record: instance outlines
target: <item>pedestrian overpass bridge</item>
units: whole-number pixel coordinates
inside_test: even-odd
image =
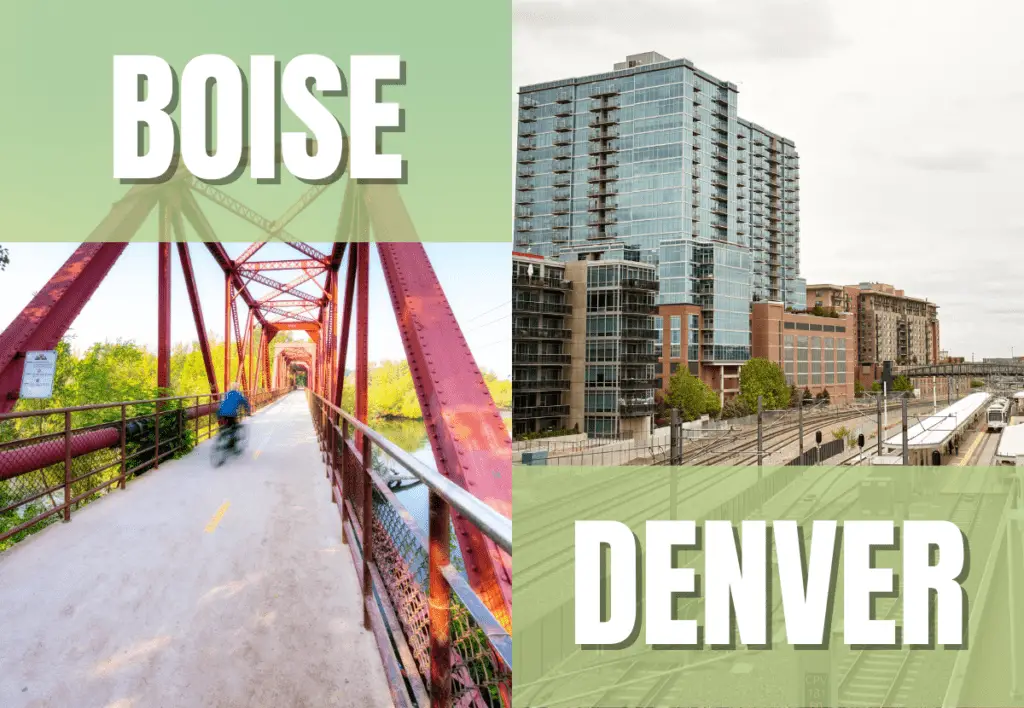
[[[5,708],[67,705],[123,708],[157,706],[508,706],[511,677],[511,636],[459,570],[459,550],[449,540],[449,507],[510,553],[511,521],[310,390],[258,393],[244,454],[215,469],[210,463],[210,438],[217,433],[211,403],[179,399],[1,416],[0,477],[35,521],[0,533],[0,542],[50,523],[0,555],[0,702]],[[419,477],[430,492],[430,522],[423,529],[377,475],[385,466]],[[61,448],[60,462],[11,476],[19,460],[32,459],[47,444]],[[113,430],[115,444],[78,455],[81,436],[95,436]],[[23,430],[45,430],[56,419],[58,432],[10,441],[11,423],[21,421]],[[115,412],[114,424],[76,425],[98,409]]]

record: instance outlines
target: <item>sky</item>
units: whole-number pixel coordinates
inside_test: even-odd
[[[1018,287],[1024,230],[1024,214],[1017,207],[1023,181],[1019,164],[1024,146],[1013,134],[1024,121],[1024,53],[1019,50],[1024,4],[992,0],[967,3],[944,0],[703,0],[518,0],[514,7],[515,33],[514,78],[517,86],[608,71],[627,55],[654,50],[670,58],[687,58],[712,75],[739,85],[738,114],[794,141],[800,157],[801,275],[811,283],[884,282],[939,304],[941,348],[961,357],[1024,355],[1024,314]]]
[[[511,244],[459,244],[429,243],[424,246],[478,365],[504,378],[511,377]],[[75,348],[81,350],[98,341],[133,340],[155,352],[157,337],[156,306],[157,245],[152,243],[130,244],[70,328]],[[72,243],[6,243],[12,263],[0,275],[0,332],[4,329],[78,246]],[[377,255],[373,251],[370,269],[369,357],[371,361],[406,359]],[[223,335],[224,280],[223,273],[200,243],[190,245],[205,325],[221,339]],[[172,248],[172,342],[192,342],[195,338],[195,326],[176,250]],[[253,260],[304,257],[284,244],[269,244]],[[246,244],[225,244],[230,255],[237,256]],[[330,251],[330,244],[313,244],[323,251]],[[350,346],[350,369],[353,365],[354,344]],[[267,292],[253,288],[256,297]]]

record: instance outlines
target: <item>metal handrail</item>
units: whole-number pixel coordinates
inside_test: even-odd
[[[347,412],[323,398],[320,394],[311,391],[312,395],[358,430],[432,491],[436,493],[447,503],[470,521],[501,548],[508,553],[512,552],[512,521],[496,511],[466,490],[418,460],[376,431]]]

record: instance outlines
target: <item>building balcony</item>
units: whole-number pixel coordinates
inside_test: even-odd
[[[572,92],[568,91],[560,91],[555,97],[554,102],[557,104],[571,104],[574,99]]]
[[[571,145],[563,145],[565,146],[556,147],[552,158],[556,161],[563,160],[571,160],[573,156],[573,150]]]
[[[563,132],[561,133],[556,133],[552,141],[552,144],[557,147],[560,146],[570,146],[573,142],[573,138],[571,134]]]
[[[613,168],[592,173],[587,178],[588,183],[595,184],[614,181],[618,179],[618,171],[612,167]]]
[[[527,137],[525,138],[519,138],[518,142],[518,146],[519,150],[532,150],[536,149],[537,145],[535,137]]]
[[[553,127],[556,132],[571,132],[574,128],[574,124],[572,118],[560,117],[555,120]]]
[[[629,278],[624,278],[619,281],[619,287],[624,290],[646,291],[657,292],[659,288],[658,280],[649,280]]]
[[[587,192],[588,197],[592,198],[606,196],[618,195],[618,186],[616,183],[607,181],[598,181],[598,182],[589,186]]]
[[[552,181],[552,185],[556,188],[561,188],[570,187],[572,180],[568,170],[564,172],[556,173]]]
[[[570,340],[572,335],[571,330],[565,328],[543,327],[529,327],[513,326],[512,331],[513,340],[535,339],[548,340]]]
[[[615,126],[607,126],[604,128],[592,128],[589,132],[588,137],[590,141],[602,141],[617,138],[621,135],[619,129]]]
[[[620,416],[627,417],[639,417],[654,414],[656,407],[653,401],[647,402],[635,402],[623,401],[619,403],[618,410]]]
[[[519,205],[516,209],[516,216],[519,218],[529,218],[533,216],[532,206],[523,205]]]
[[[512,379],[512,390],[518,393],[527,391],[558,390],[569,390],[569,384],[568,379]]]
[[[513,300],[513,312],[518,313],[564,314],[571,314],[572,310],[571,305],[563,303],[555,303],[527,300],[518,300]]]
[[[616,96],[608,96],[603,98],[596,98],[592,100],[589,108],[590,112],[605,112],[611,110],[617,110],[620,106],[620,99]]]
[[[574,112],[573,104],[569,103],[570,104],[556,104],[554,111],[554,116],[561,118],[568,118],[572,116]]]
[[[555,189],[552,194],[552,200],[556,202],[565,201],[569,201],[571,198],[571,189]]]
[[[516,205],[532,205],[534,202],[534,197],[531,191],[517,191],[517,195],[515,201]]]
[[[514,288],[535,288],[545,290],[565,291],[573,289],[571,282],[559,278],[519,275],[513,275],[512,284]]]
[[[519,112],[519,121],[522,123],[531,123],[536,121],[537,117],[535,112],[532,108],[520,107]]]
[[[517,170],[517,177],[521,179],[524,178],[529,178],[535,176],[536,170],[532,165],[522,165]]]
[[[514,421],[543,418],[562,417],[569,415],[569,405],[519,406],[514,406],[512,416]]]
[[[525,123],[520,126],[519,131],[519,137],[531,137],[537,134],[536,126],[532,123]]]
[[[588,121],[588,126],[592,128],[597,128],[617,125],[619,122],[616,111],[609,111],[609,112],[596,115]]]
[[[543,353],[521,352],[513,350],[513,365],[557,366],[568,365],[571,361],[571,355],[567,353],[559,353],[553,354]]]
[[[572,164],[571,160],[554,160],[552,166],[552,172],[556,175],[569,175],[572,171]]]
[[[613,239],[621,237],[624,232],[618,229],[613,225],[606,225],[602,226],[591,226],[588,231],[588,240],[596,240]]]
[[[616,210],[619,206],[616,199],[591,198],[588,203],[588,211],[594,212]]]
[[[569,390],[570,382],[564,379],[552,380],[530,380],[514,379],[512,383],[514,392],[545,391],[560,391]]]
[[[622,352],[619,356],[619,361],[625,363],[655,363],[659,360],[659,356],[653,352]]]
[[[530,164],[534,164],[537,160],[536,154],[532,151],[525,152],[521,152],[517,158],[517,162],[522,165]]]
[[[598,169],[613,168],[618,166],[618,158],[613,155],[607,155],[603,154],[590,157],[588,164],[588,168],[592,170]]]
[[[613,142],[610,141],[606,142],[598,142],[591,145],[588,152],[592,155],[605,155],[618,152],[619,150],[619,145],[617,141]]]
[[[617,215],[613,212],[599,212],[590,215],[588,219],[588,225],[592,227],[616,224],[617,222]]]
[[[658,330],[651,328],[644,328],[624,327],[619,330],[619,338],[623,339],[642,340],[654,340],[657,336]]]
[[[618,388],[621,390],[649,390],[654,388],[654,383],[653,379],[641,378],[636,379],[632,378],[628,379],[622,379],[620,378],[618,382]]]
[[[570,205],[566,202],[559,202],[552,207],[551,214],[554,216],[559,216],[566,215],[570,213]]]

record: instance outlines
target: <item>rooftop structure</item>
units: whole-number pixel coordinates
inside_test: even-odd
[[[992,398],[989,393],[980,392],[971,394],[924,420],[908,428],[908,448],[913,449],[935,449],[946,445],[955,434],[962,432],[964,428],[979,412],[983,411]],[[887,448],[902,448],[903,436],[901,432],[886,440],[884,444]]]

